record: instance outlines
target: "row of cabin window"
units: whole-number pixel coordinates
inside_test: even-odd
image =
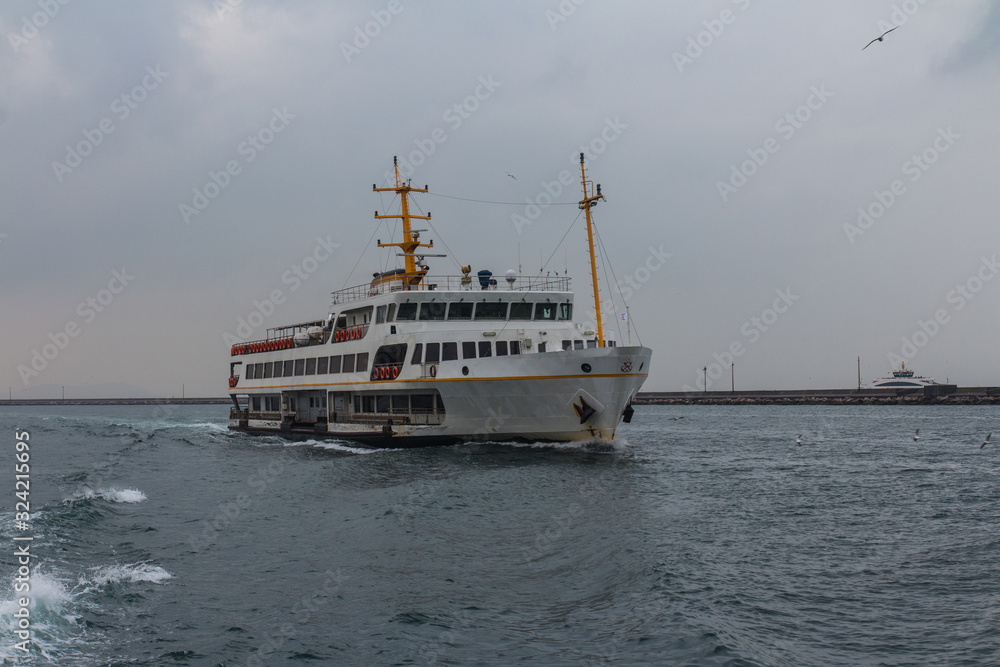
[[[310,358],[251,364],[246,364],[245,375],[246,379],[262,379],[299,376],[320,375],[339,373],[360,372],[368,372],[369,353],[358,353],[315,358]]]
[[[572,303],[492,302],[440,302],[405,303],[395,304],[378,307],[376,313],[376,324],[395,321],[491,320],[538,321],[572,320]]]
[[[371,413],[394,414],[445,412],[445,407],[439,394],[354,394],[354,413]]]
[[[411,364],[430,363],[437,363],[443,361],[458,360],[458,342],[446,342],[444,343],[415,343]],[[462,359],[484,358],[493,356],[493,344],[491,341],[461,342]],[[501,341],[495,341],[495,348],[496,356],[520,355],[520,342],[516,340],[512,341]]]

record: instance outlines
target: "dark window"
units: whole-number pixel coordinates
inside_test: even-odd
[[[355,368],[355,354],[344,354],[343,357],[342,368],[342,372],[347,373],[354,372]]]
[[[415,394],[411,396],[411,410],[414,412],[432,412],[434,404],[434,394]]]
[[[448,320],[472,320],[473,304],[464,302],[456,302],[450,304],[448,315]]]
[[[520,302],[511,303],[509,320],[530,320],[532,313],[532,303]]]
[[[328,373],[329,365],[329,357],[320,357],[317,361],[317,366],[316,373],[322,375]]]
[[[496,356],[507,356],[508,352],[508,345],[507,341],[496,341]]]
[[[574,346],[573,344],[574,349],[579,350],[584,349],[584,341],[582,340],[574,340]]]
[[[414,351],[411,360],[411,364],[417,364],[421,363],[422,359],[422,353],[423,343],[417,343],[414,347]]]
[[[570,340],[562,340],[562,348],[564,351],[573,349],[572,348],[572,341]]]
[[[591,339],[587,341],[587,348],[589,349],[593,348],[597,348],[597,340],[593,339]]]
[[[399,304],[396,321],[411,321],[416,320],[417,307],[418,303],[403,303]]]
[[[390,396],[386,395],[378,395],[376,398],[376,412],[381,413],[388,413],[390,409]]]
[[[316,375],[316,358],[309,358],[306,360],[305,375]]]
[[[266,379],[272,377],[273,363],[269,362],[264,364],[264,373],[263,377]]]
[[[259,412],[261,409],[261,401],[260,397],[255,396],[252,400],[252,409]]]
[[[368,370],[368,361],[369,353],[358,353],[356,360],[356,372],[364,372]]]
[[[409,407],[409,395],[405,394],[392,396],[392,408],[393,412],[399,412],[404,413],[408,411]]]
[[[439,412],[444,413],[445,409],[442,398],[439,394],[435,394],[436,400],[436,407]]]
[[[372,395],[365,395],[362,402],[363,404],[363,412],[370,413],[375,412],[375,397]]]
[[[556,320],[556,308],[555,304],[539,303],[535,307],[535,313],[534,320]]]
[[[489,357],[492,356],[491,351],[491,345],[490,341],[480,341],[478,344],[478,356],[481,358]]]
[[[386,318],[386,322],[392,322],[394,319],[396,304],[393,303],[388,305],[388,310]]]
[[[475,320],[502,320],[506,318],[508,304],[504,302],[482,302],[477,304],[476,303]]]
[[[462,342],[463,359],[472,359],[476,358],[476,346],[475,342]]]
[[[373,366],[380,366],[386,364],[404,363],[407,350],[407,344],[393,344],[380,346],[376,352],[373,361]]]
[[[246,364],[244,372],[246,379],[254,379],[253,373],[254,373],[254,364]]]
[[[442,344],[442,361],[458,360],[458,347],[456,342],[446,342]]]
[[[255,366],[255,378],[259,379],[263,378],[264,363],[256,363]]]
[[[572,320],[572,304],[568,303],[563,303],[559,304],[558,313],[558,320]]]
[[[520,355],[520,345],[519,341],[510,341],[510,355]]]
[[[290,377],[293,375],[294,361],[292,360],[286,360],[283,364],[283,377]]]
[[[438,363],[440,360],[440,343],[428,343],[425,356],[425,363]]]
[[[354,398],[354,413],[358,413],[362,412],[361,400],[361,396],[356,395]]]
[[[294,362],[294,376],[303,376],[305,368],[305,359],[295,359]]]
[[[537,351],[538,353],[542,353],[546,352],[546,343],[544,342],[540,342],[537,347]]]
[[[275,361],[277,362],[273,362],[273,377],[278,378],[282,377],[283,362],[279,361]]]
[[[380,324],[385,322],[386,306],[378,306],[376,310],[376,324]]]
[[[329,372],[332,374],[341,372],[341,355],[336,355],[329,358]]]
[[[442,302],[425,302],[420,305],[419,320],[444,320],[447,306],[447,304]]]

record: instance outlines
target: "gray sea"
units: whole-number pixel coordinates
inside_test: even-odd
[[[369,450],[345,442],[289,441],[227,432],[227,406],[0,407],[0,486],[0,661],[5,665],[956,665],[1000,665],[1000,441],[979,448],[987,433],[1000,430],[997,408],[889,406],[640,406],[613,446],[491,443],[412,450]],[[16,536],[31,536],[30,653],[15,647],[18,625]],[[26,528],[15,521],[15,429],[30,432],[30,522]]]

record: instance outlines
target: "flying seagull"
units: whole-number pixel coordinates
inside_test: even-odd
[[[919,429],[916,429],[916,431],[913,437],[913,440],[916,441],[923,439],[919,436]]]
[[[802,434],[799,434],[797,438],[796,443],[797,445],[801,445],[802,443],[802,439],[801,441]]]
[[[986,437],[983,443],[981,444],[980,449],[984,448],[990,441],[991,433],[989,433]]]
[[[515,176],[512,174],[508,172],[505,172],[506,175],[515,180],[517,180]]]
[[[867,49],[872,44],[876,42],[882,42],[884,37],[891,32],[897,29],[900,26],[897,26],[885,32],[880,36],[868,43],[862,50]]]

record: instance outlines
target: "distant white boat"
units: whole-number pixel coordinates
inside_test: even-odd
[[[892,371],[891,373],[892,377],[886,378],[878,378],[873,380],[868,388],[920,388],[938,384],[935,379],[921,376],[915,376],[914,371],[905,368],[905,363],[903,363],[900,370]]]

